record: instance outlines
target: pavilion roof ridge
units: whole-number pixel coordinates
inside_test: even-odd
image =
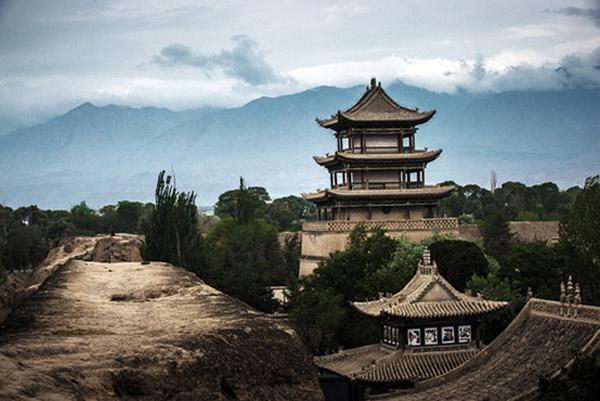
[[[391,122],[395,121],[407,123],[411,123],[415,125],[427,122],[436,112],[435,110],[424,112],[420,112],[418,108],[412,109],[401,105],[395,102],[383,89],[380,82],[377,86],[376,81],[374,77],[371,81],[371,85],[356,103],[345,111],[339,111],[328,119],[315,119],[321,126],[332,129],[344,120],[352,122]]]
[[[465,294],[455,289],[439,272],[436,263],[431,261],[430,250],[426,247],[416,273],[406,286],[393,296],[375,301],[359,302],[354,302],[353,306],[363,313],[373,316],[387,315],[405,318],[431,318],[481,314],[493,311],[506,306],[508,302],[487,300]]]

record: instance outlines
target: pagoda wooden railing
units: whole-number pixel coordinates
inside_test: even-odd
[[[402,183],[398,182],[369,182],[367,189],[367,184],[363,182],[357,182],[350,185],[350,189],[358,190],[365,189],[381,190],[396,189],[404,189],[408,188],[411,189],[422,188],[425,186],[421,183],[415,182]]]
[[[326,232],[330,231],[347,232],[351,231],[359,224],[363,224],[366,229],[370,230],[376,227],[380,227],[387,231],[392,231],[399,232],[403,231],[432,230],[436,229],[443,230],[458,230],[458,218],[428,218],[430,219],[404,220],[391,221],[387,220],[349,221],[335,221],[305,222],[303,225],[303,231],[317,231]]]
[[[425,152],[425,149],[413,149],[409,147],[403,147],[401,148],[397,146],[370,146],[365,148],[365,152],[362,151],[362,148],[359,147],[342,149],[343,152],[349,152],[357,154],[368,153],[378,153],[382,154],[389,153],[418,153]]]

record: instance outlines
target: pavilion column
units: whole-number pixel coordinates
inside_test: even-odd
[[[330,173],[330,187],[333,188],[334,184],[333,177],[333,173]]]
[[[369,178],[368,169],[366,169],[364,170],[365,180],[365,188],[368,189],[369,189]]]
[[[421,183],[423,188],[425,185],[425,169],[423,166],[421,175],[422,177],[422,181]]]
[[[363,130],[362,136],[361,153],[366,153],[366,139],[364,131]]]
[[[372,219],[372,215],[371,204],[369,204],[368,207],[368,220],[371,220]]]
[[[321,221],[322,219],[321,213],[322,211],[320,207],[318,210],[318,221]]]
[[[334,181],[336,188],[338,184],[337,174],[338,175],[336,171],[334,174]]]
[[[405,325],[403,321],[398,322],[398,329],[399,333],[398,338],[398,344],[401,349],[405,349],[407,344],[406,333]]]
[[[327,209],[324,209],[324,220],[327,221],[328,219]]]

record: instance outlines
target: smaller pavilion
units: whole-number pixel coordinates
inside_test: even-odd
[[[381,333],[379,344],[370,345],[315,358],[315,363],[321,370],[321,381],[327,400],[363,400],[365,390],[372,394],[386,392],[392,389],[413,387],[416,382],[444,374],[469,360],[481,350],[480,329],[483,315],[503,308],[508,302],[487,300],[459,292],[439,274],[436,263],[431,261],[430,251],[426,248],[415,275],[400,292],[374,301],[354,302],[353,306],[361,312],[380,319]]]

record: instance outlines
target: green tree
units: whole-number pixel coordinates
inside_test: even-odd
[[[484,222],[483,245],[486,253],[498,260],[499,260],[510,255],[516,244],[514,239],[514,235],[511,233],[507,222],[501,214],[497,213],[489,219]]]
[[[76,230],[74,234],[92,236],[98,233],[105,231],[102,226],[102,221],[101,217],[96,215],[92,209],[88,207],[84,200],[77,205],[73,206],[71,210],[70,220]]]
[[[139,225],[140,218],[142,218],[143,204],[139,202],[121,201],[117,205],[116,210],[117,224],[115,228],[118,232],[133,233],[139,233],[140,226]]]
[[[159,260],[171,263],[180,267],[197,269],[197,266],[191,266],[191,259],[195,259],[194,254],[194,246],[200,241],[197,229],[197,208],[195,204],[196,195],[192,192],[188,193],[178,192],[171,182],[171,176],[165,177],[165,170],[159,174],[155,193],[155,199],[156,203],[149,224],[144,228],[145,238],[145,245],[142,249],[144,260]]]
[[[350,235],[348,247],[343,251],[337,251],[319,265],[312,274],[302,279],[299,287],[292,291],[290,303],[290,313],[296,328],[303,339],[316,354],[335,350],[341,345],[348,347],[363,345],[377,340],[379,327],[377,320],[363,315],[350,306],[350,301],[372,299],[377,296],[378,291],[371,282],[379,269],[391,262],[396,246],[396,240],[385,235],[384,230],[376,229],[369,232],[362,225],[358,225]]]
[[[264,217],[266,213],[266,202],[270,200],[268,192],[262,187],[247,187],[243,178],[240,177],[240,184],[239,189],[227,191],[220,195],[214,209],[215,215],[221,218],[232,217],[239,221],[242,224],[247,223],[252,217]]]
[[[289,278],[279,244],[277,229],[262,219],[254,218],[243,224],[231,217],[227,217],[218,222],[208,234],[209,262],[209,268],[203,278],[207,283],[243,301],[260,310],[267,312],[273,311],[277,306],[269,286],[285,284]]]
[[[489,343],[503,331],[523,307],[526,299],[525,294],[520,293],[519,291],[507,277],[503,277],[499,263],[493,258],[486,255],[489,268],[489,273],[483,276],[473,275],[466,285],[467,289],[471,290],[473,295],[481,294],[486,299],[505,301],[509,302],[508,306],[488,315],[482,324],[482,338],[485,343]]]
[[[280,231],[300,231],[302,228],[302,223],[306,221],[315,221],[317,213],[315,204],[307,201],[301,197],[291,195],[286,197],[275,199],[272,203],[267,206],[268,216],[274,225],[276,225]]]
[[[483,252],[475,243],[461,240],[443,240],[432,243],[429,247],[432,259],[436,261],[440,274],[448,280],[454,287],[460,291],[464,291],[467,283],[473,275],[485,276],[488,272],[489,268],[488,262]]]
[[[553,300],[558,300],[560,295],[560,281],[565,279],[562,275],[563,264],[561,259],[557,256],[553,248],[543,243],[534,243],[530,244],[523,244],[516,247],[513,252],[502,260],[501,276],[510,280],[516,292],[524,296],[527,292],[530,287],[535,297]]]
[[[584,189],[577,195],[571,211],[561,221],[559,230],[561,239],[567,242],[570,246],[578,251],[583,258],[587,258],[590,262],[600,268],[600,225],[597,223],[600,222],[600,175],[587,178],[585,184]]]

